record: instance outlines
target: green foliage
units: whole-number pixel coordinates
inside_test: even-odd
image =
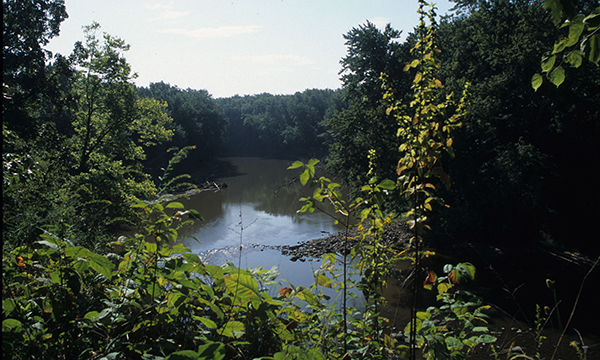
[[[59,34],[59,25],[67,16],[63,0],[50,0],[31,2],[26,2],[15,0],[4,0],[3,5],[3,50],[2,54],[3,72],[3,94],[11,96],[18,96],[21,91],[28,92],[36,87],[36,81],[43,77],[44,62],[50,53],[42,47]],[[5,93],[7,86],[10,90],[9,94]],[[15,85],[20,85],[20,91]]]
[[[57,57],[52,64],[41,46],[58,33],[58,24],[66,17],[63,1],[40,1],[34,9],[29,3],[3,2],[4,20],[3,117],[10,117],[3,127],[3,265],[3,353],[12,358],[267,359],[404,358],[408,347],[390,336],[389,322],[380,313],[385,285],[398,260],[414,260],[413,280],[421,273],[422,242],[436,204],[442,204],[443,186],[450,182],[442,164],[447,161],[459,190],[446,191],[472,210],[459,213],[474,226],[491,227],[477,211],[495,206],[494,190],[512,202],[515,195],[538,202],[536,184],[547,175],[538,166],[563,153],[578,154],[576,165],[589,165],[596,154],[587,143],[597,132],[580,119],[597,118],[595,68],[586,73],[594,80],[587,83],[574,73],[568,94],[579,94],[583,102],[562,101],[565,85],[555,92],[543,88],[536,96],[542,105],[533,105],[532,95],[523,91],[522,76],[539,65],[528,60],[552,36],[536,2],[464,1],[456,3],[471,10],[436,24],[434,9],[427,13],[421,0],[419,28],[404,44],[394,40],[400,35],[388,25],[382,32],[369,22],[347,33],[348,56],[342,59],[345,109],[332,117],[332,112],[342,107],[337,92],[310,90],[290,96],[261,95],[217,100],[226,117],[222,116],[207,91],[183,90],[161,83],[134,92],[131,70],[123,55],[128,48],[124,41],[104,33],[100,38],[97,23],[85,28],[85,41],[77,44],[71,58]],[[220,146],[224,137],[247,151],[269,143],[268,153],[321,151],[332,137],[330,166],[347,178],[364,180],[358,197],[347,201],[338,183],[316,175],[317,159],[293,163],[289,169],[300,169],[300,183],[314,187],[299,212],[323,211],[345,226],[342,255],[326,254],[311,287],[284,287],[273,297],[275,270],[209,266],[178,242],[178,230],[198,214],[177,202],[139,202],[139,198],[153,198],[181,188],[185,175],[176,175],[175,168],[197,144],[206,155]],[[468,262],[444,267],[444,277],[429,271],[424,287],[436,291],[440,304],[419,312],[414,304],[412,320],[405,330],[413,347],[421,348],[425,358],[465,358],[476,347],[496,341],[486,323],[486,306],[463,287],[475,278],[475,267]],[[541,64],[542,72],[558,87],[565,79],[564,67],[586,66],[584,60],[598,64],[597,8],[578,15],[573,1],[547,1],[554,21],[569,30]],[[407,199],[395,208],[412,207],[402,215],[414,232],[412,253],[383,242],[383,233],[395,216],[385,208],[399,192]],[[183,148],[177,150],[155,185],[143,165],[150,147],[172,140]],[[135,229],[98,251],[112,223],[136,218]],[[346,304],[352,287],[360,288],[368,302],[362,312]],[[575,199],[586,198],[577,195],[581,177],[573,176],[574,186],[563,186],[564,177],[551,177]],[[561,134],[586,134],[571,151]],[[545,315],[538,309],[536,336],[541,345]],[[466,78],[475,80],[471,104],[466,103]],[[351,262],[356,262],[361,280],[351,280]],[[329,302],[332,289],[342,297],[342,304]],[[464,92],[460,101],[454,103],[451,90]],[[541,74],[533,77],[536,89],[544,82]],[[549,202],[538,207],[554,210],[556,204]],[[395,173],[399,181],[379,180]],[[455,150],[463,162],[450,160]],[[352,220],[357,220],[356,232],[350,233]],[[533,117],[546,105],[550,111]],[[401,159],[396,163],[395,148],[399,148]],[[439,73],[449,75],[442,84]],[[533,213],[532,207],[515,205]]]
[[[438,208],[431,225],[434,230],[428,235],[432,240],[461,242],[466,241],[487,242],[497,244],[543,243],[597,251],[581,229],[570,226],[576,220],[571,210],[575,208],[583,210],[576,216],[592,222],[593,207],[585,200],[590,194],[577,186],[577,179],[586,178],[585,170],[596,156],[595,140],[599,135],[597,126],[600,78],[598,68],[588,61],[583,61],[580,70],[569,72],[566,65],[566,80],[559,88],[543,87],[534,93],[528,80],[540,67],[539,56],[552,47],[559,34],[541,1],[457,1],[457,10],[440,21],[436,43],[441,52],[435,54],[440,63],[438,78],[443,80],[440,97],[453,92],[458,100],[466,82],[470,82],[468,112],[461,118],[462,127],[456,129],[452,135],[455,157],[444,155],[440,160],[451,181],[451,188],[436,186],[436,192],[448,202],[453,204],[452,208]],[[330,150],[327,167],[344,181],[355,184],[357,189],[368,181],[368,163],[365,153],[374,148],[378,154],[377,165],[381,178],[395,179],[397,166],[397,127],[392,117],[385,117],[386,106],[368,101],[369,97],[356,96],[347,109],[330,118],[329,125],[333,143]],[[402,67],[414,60],[409,50],[417,40],[414,32],[403,42],[394,41],[397,51],[376,55],[387,61],[381,67],[364,72],[377,78],[384,67],[391,69],[388,78],[397,101],[409,105],[412,92],[410,88],[416,74],[415,70],[403,72]],[[396,191],[397,196],[385,202],[387,210],[400,213],[406,210],[407,205]],[[597,8],[597,2],[584,0],[586,14]],[[368,43],[365,29],[364,36],[354,36],[354,42]],[[352,88],[344,84],[343,91],[361,94]],[[599,188],[596,180],[592,179],[591,189]],[[363,78],[365,84],[372,84],[369,79]],[[563,192],[567,187],[574,192]],[[561,62],[557,56],[555,66]]]
[[[308,89],[291,95],[280,95],[262,94],[242,97],[237,96],[215,100],[230,124],[225,135],[223,152],[230,155],[252,155],[281,157],[300,156],[315,156],[325,154],[329,140],[325,122],[340,106],[339,91]]]
[[[98,33],[100,24],[94,23],[84,28],[85,42],[77,42],[71,58],[75,66],[80,67],[75,85],[75,94],[79,106],[73,123],[73,127],[76,135],[73,140],[74,150],[78,155],[78,172],[84,172],[94,168],[98,162],[110,161],[115,158],[131,161],[139,161],[144,159],[144,146],[154,145],[158,142],[169,140],[174,133],[164,128],[173,120],[165,114],[166,104],[146,99],[138,99],[130,82],[133,77],[130,67],[122,54],[130,48],[123,40],[104,33],[100,41]]]
[[[539,56],[552,46],[558,35],[548,13],[539,2],[517,1],[472,1],[482,5],[459,15],[450,16],[440,23],[438,40],[441,78],[445,79],[443,88],[458,95],[467,80],[471,83],[467,112],[461,121],[463,126],[455,131],[453,147],[456,157],[443,159],[444,167],[452,180],[451,189],[438,188],[439,194],[453,206],[448,209],[442,208],[433,220],[431,238],[441,241],[490,243],[500,246],[544,243],[548,245],[592,250],[596,246],[587,241],[578,241],[586,235],[570,225],[575,221],[593,221],[586,215],[593,211],[584,199],[590,196],[589,192],[576,190],[567,195],[561,189],[576,189],[577,178],[585,175],[585,164],[593,162],[592,154],[597,152],[592,145],[599,134],[597,125],[599,93],[595,90],[600,84],[599,68],[585,61],[579,71],[570,71],[561,87],[542,87],[534,93],[528,80],[540,67]],[[575,207],[582,211],[575,216],[572,211]]]
[[[296,306],[269,295],[264,285],[272,276],[271,272],[239,270],[231,266],[221,267],[203,264],[197,256],[177,242],[177,230],[197,214],[191,210],[184,211],[182,204],[174,202],[165,205],[141,203],[135,204],[146,220],[140,232],[130,237],[121,237],[110,245],[114,252],[102,255],[45,232],[36,244],[19,247],[3,255],[3,354],[13,359],[46,358],[146,358],[150,356],[174,359],[199,358],[247,359],[272,354],[283,349],[283,344],[295,338],[288,326],[290,317],[303,316]]]
[[[416,331],[417,335],[416,339],[418,347],[422,347],[424,359],[464,359],[476,347],[495,342],[497,338],[492,335],[488,326],[486,310],[490,310],[490,305],[482,305],[481,299],[464,289],[464,285],[475,279],[475,267],[469,263],[460,263],[455,266],[448,264],[444,266],[444,276],[438,277],[431,271],[428,275],[423,287],[430,289],[434,287],[437,291],[436,297],[439,305],[429,307],[423,312],[417,312]],[[410,333],[411,323],[405,328],[405,333]]]
[[[162,82],[150,84],[147,88],[136,88],[137,93],[144,99],[154,99],[168,104],[167,113],[173,120],[170,125],[169,129],[174,132],[171,142],[167,143],[153,151],[153,161],[146,162],[147,165],[155,165],[164,163],[165,149],[172,147],[196,146],[198,153],[205,157],[210,157],[216,155],[222,146],[228,126],[228,121],[222,114],[216,102],[206,90],[181,89]]]
[[[390,75],[390,80],[401,95],[409,92],[410,79],[402,70],[403,63],[409,59],[410,44],[397,42],[400,32],[391,28],[389,24],[381,31],[372,22],[367,23],[354,28],[344,35],[348,53],[341,61],[342,68],[341,75],[344,107],[327,120],[328,130],[332,139],[327,160],[328,169],[357,188],[369,181],[368,173],[368,161],[365,155],[371,148],[377,152],[376,165],[382,178],[393,178],[395,174],[391,165],[397,161],[396,152],[397,144],[395,135],[396,123],[385,114],[386,104],[383,98],[382,81],[379,76],[382,72]]]
[[[434,182],[441,182],[448,186],[448,178],[441,165],[442,156],[446,153],[453,155],[451,131],[461,126],[460,119],[465,113],[465,109],[468,83],[465,84],[462,97],[457,105],[452,100],[452,94],[442,97],[441,89],[444,85],[437,77],[440,65],[436,57],[439,50],[435,42],[437,28],[435,7],[431,5],[430,10],[425,11],[426,1],[419,1],[419,11],[420,19],[417,31],[417,42],[411,50],[415,58],[403,68],[406,72],[412,68],[416,70],[412,84],[413,96],[408,106],[395,99],[395,91],[386,81],[386,75],[382,74],[383,86],[386,91],[383,97],[391,103],[386,112],[394,117],[398,124],[398,131],[400,159],[397,166],[398,186],[405,196],[410,207],[403,215],[409,227],[413,232],[411,254],[414,258],[413,273],[417,274],[421,271],[422,243],[425,230],[432,229],[428,224],[429,213],[433,210],[432,204],[444,202],[436,195]],[[417,312],[418,287],[414,281],[413,290],[413,302],[411,310],[411,320],[408,328],[410,349],[412,358],[416,357],[416,349],[419,345],[418,331],[422,325]],[[447,343],[449,347],[457,351],[462,349],[462,345]]]
[[[563,83],[565,78],[565,71],[563,65],[578,69],[586,59],[597,66],[600,61],[600,36],[599,32],[600,26],[600,6],[586,13],[578,10],[578,1],[572,0],[546,0],[543,6],[550,11],[553,23],[561,29],[567,29],[565,36],[561,36],[554,44],[552,52],[542,57],[541,66],[542,73],[557,87]],[[531,86],[537,91],[543,82],[543,76],[537,73],[532,76]]]
[[[383,297],[383,287],[395,264],[405,257],[391,245],[382,243],[384,229],[391,221],[392,214],[386,217],[381,209],[383,195],[395,189],[395,182],[388,180],[378,181],[373,167],[371,173],[372,177],[369,183],[362,188],[365,197],[358,197],[351,201],[344,200],[340,185],[323,176],[317,178],[314,167],[319,161],[312,158],[307,164],[297,160],[288,169],[301,169],[300,180],[303,185],[309,185],[314,188],[313,195],[299,199],[305,204],[297,211],[311,213],[318,210],[327,214],[337,223],[344,224],[344,249],[341,256],[342,273],[335,275],[334,270],[336,254],[325,255],[320,271],[315,274],[315,287],[319,286],[342,291],[342,305],[341,314],[321,304],[318,299],[323,296],[315,296],[305,290],[298,292],[296,296],[306,301],[316,310],[317,319],[308,322],[322,324],[322,328],[312,325],[308,328],[313,340],[321,339],[321,351],[331,357],[352,356],[378,358],[383,358],[395,352],[396,341],[391,339],[386,332],[384,324],[389,321],[379,315],[379,309],[385,301]],[[362,292],[369,305],[363,313],[347,306],[347,289],[354,286],[347,276],[349,265],[347,255],[351,256],[358,267],[361,279],[357,286]],[[323,335],[325,331],[332,333],[331,337],[342,342],[327,346],[323,341]],[[350,235],[351,219],[360,219],[356,235]],[[374,150],[370,157],[373,166]]]
[[[60,237],[77,239],[78,244],[90,247],[102,246],[108,233],[116,222],[126,222],[135,218],[129,207],[131,203],[156,196],[157,188],[142,165],[148,148],[169,140],[173,134],[169,127],[172,119],[166,114],[166,104],[155,100],[138,98],[133,90],[131,70],[122,53],[129,48],[124,41],[108,34],[98,35],[99,25],[93,24],[85,28],[85,41],[77,43],[70,59],[59,57],[54,64],[37,70],[49,78],[43,85],[32,89],[28,97],[35,100],[28,103],[16,101],[3,105],[3,115],[17,118],[3,128],[3,151],[5,180],[3,184],[3,238],[9,247],[34,242],[42,230],[50,230]],[[22,85],[10,85],[5,88],[11,95],[20,96],[15,91]],[[10,5],[7,10],[18,12],[18,7]],[[17,16],[12,13],[5,16]]]
[[[424,3],[421,1],[419,11],[421,18],[418,30],[419,38],[412,51],[417,58],[404,67],[405,71],[415,68],[416,72],[413,81],[413,96],[408,108],[395,98],[395,90],[384,80],[385,93],[384,98],[388,100],[390,105],[385,112],[397,119],[398,127],[397,135],[400,143],[399,149],[401,156],[396,169],[399,184],[412,207],[405,215],[411,228],[421,233],[426,227],[427,213],[432,211],[432,203],[442,201],[434,193],[436,187],[432,182],[439,181],[448,185],[447,176],[441,166],[441,159],[445,152],[452,154],[453,139],[450,132],[461,125],[460,119],[465,113],[467,89],[469,84],[465,84],[462,97],[457,105],[452,99],[452,95],[441,98],[442,83],[436,75],[440,67],[435,55],[439,50],[433,41],[437,27],[435,20],[435,13],[433,9],[427,14],[424,10]],[[426,26],[425,17],[429,18],[430,24]]]
[[[188,146],[180,149],[174,148],[167,149],[167,152],[175,152],[169,160],[167,167],[162,169],[164,173],[158,177],[158,184],[157,195],[159,199],[163,196],[168,195],[168,192],[173,192],[177,193],[179,190],[193,188],[196,186],[183,180],[190,179],[190,175],[186,174],[174,175],[175,166],[183,161],[188,155],[190,151],[195,149],[195,146]]]

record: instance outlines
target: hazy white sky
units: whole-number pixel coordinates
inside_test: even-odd
[[[405,35],[417,24],[416,0],[135,0],[65,0],[68,17],[61,25],[61,34],[47,45],[48,50],[66,55],[71,52],[74,42],[83,39],[82,26],[98,21],[102,30],[125,40],[131,47],[126,57],[137,75],[136,84],[146,86],[151,82],[163,81],[182,88],[205,89],[215,97],[224,97],[265,92],[276,94],[289,94],[309,88],[339,88],[340,59],[346,54],[343,34],[369,20],[379,26],[389,23]],[[437,1],[440,15],[453,6],[446,0]]]

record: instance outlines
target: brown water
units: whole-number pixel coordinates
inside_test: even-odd
[[[287,256],[283,256],[280,251],[259,246],[295,245],[299,242],[321,237],[338,230],[327,215],[318,212],[300,215],[296,213],[300,206],[299,198],[306,195],[308,190],[297,182],[298,170],[290,171],[286,170],[292,161],[257,158],[243,158],[238,157],[220,159],[219,173],[214,169],[211,176],[228,187],[217,192],[203,192],[183,201],[187,208],[195,208],[204,217],[204,221],[195,223],[181,233],[184,244],[208,263],[221,265],[229,261],[238,266],[240,242],[243,247],[240,264],[242,268],[261,266],[265,268],[277,267],[281,279],[289,280],[295,286],[310,286],[313,282],[313,272],[320,267],[320,260],[292,262]],[[522,347],[531,355],[535,347],[529,324],[514,320],[509,314],[495,312],[492,321],[492,327],[499,332],[497,345],[505,349],[514,344]],[[410,301],[409,293],[398,280],[389,282],[385,295],[390,304],[382,312],[401,328],[408,322]],[[544,355],[548,358],[559,334],[558,330],[549,329],[545,333],[549,338],[545,343]],[[591,347],[590,360],[599,353],[598,336],[589,337],[584,333],[585,343]],[[578,339],[571,333],[563,343],[563,359],[576,359],[573,349],[569,349],[568,341]],[[329,291],[332,300],[341,303],[340,295]],[[350,305],[361,307],[362,298],[358,296]],[[443,261],[455,263],[457,259],[444,259]],[[193,168],[190,172],[206,172]],[[494,303],[494,299],[486,298],[486,302]],[[289,285],[282,280],[280,287]],[[473,357],[484,359],[487,355]],[[481,277],[486,272],[482,267]]]
[[[297,286],[308,286],[313,283],[313,272],[320,267],[320,259],[294,262],[277,250],[260,246],[294,245],[300,242],[322,237],[338,230],[333,224],[331,218],[324,213],[296,214],[301,205],[298,199],[312,190],[301,186],[297,179],[299,170],[286,170],[292,161],[246,157],[219,158],[227,172],[226,176],[218,177],[217,183],[224,183],[228,186],[217,192],[205,191],[183,201],[185,206],[199,211],[204,221],[198,222],[182,231],[183,243],[206,262],[215,265],[222,265],[229,261],[238,266],[240,242],[242,245],[241,268],[261,266],[265,268],[277,267],[281,278],[286,280]]]

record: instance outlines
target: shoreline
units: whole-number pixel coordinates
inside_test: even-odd
[[[302,241],[295,245],[263,245],[253,244],[252,246],[256,248],[279,250],[281,254],[290,258],[290,261],[305,261],[309,258],[319,258],[328,253],[344,254],[344,240],[346,236],[340,232],[335,233],[331,233],[324,237]],[[411,235],[408,230],[406,225],[402,223],[394,222],[387,227],[383,236],[383,244],[387,246],[392,246],[401,249],[408,248]],[[357,231],[353,229],[349,231],[346,247],[347,252],[360,241],[354,238],[357,236]]]

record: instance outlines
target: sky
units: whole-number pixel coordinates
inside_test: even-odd
[[[101,25],[101,30],[122,39],[132,47],[125,55],[138,77],[133,81],[139,86],[147,86],[151,83],[163,81],[183,89],[205,89],[216,98],[267,92],[273,94],[290,94],[312,88],[335,89],[341,86],[339,78],[340,60],[346,55],[343,34],[369,20],[380,28],[389,23],[395,28],[403,31],[403,37],[417,25],[416,0],[104,0],[64,0],[69,17],[61,25],[60,35],[50,41],[46,48],[54,53],[70,54],[76,41],[83,40],[82,26],[97,22]],[[446,0],[438,0],[438,14],[445,14],[453,5]]]

